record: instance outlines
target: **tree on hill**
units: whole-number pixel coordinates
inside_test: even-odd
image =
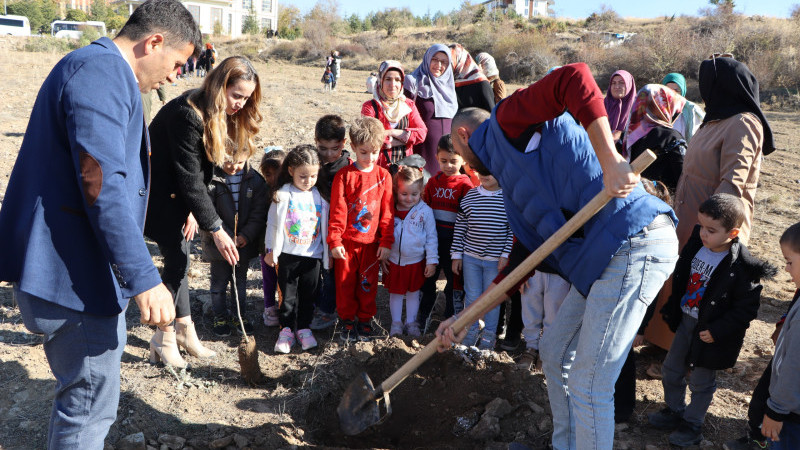
[[[84,22],[88,20],[88,15],[83,11],[79,9],[67,9],[65,20],[73,21]]]
[[[20,0],[7,5],[7,14],[24,16],[28,18],[33,33],[37,33],[50,34],[50,23],[58,18],[57,13],[57,5],[54,0]]]
[[[245,34],[255,35],[259,33],[259,26],[258,19],[252,6],[249,12],[244,18],[242,26],[242,33]]]
[[[105,22],[111,12],[109,8],[104,0],[92,0],[90,10],[89,19],[95,21],[101,21]]]
[[[387,30],[387,36],[392,36],[397,29],[410,23],[414,19],[413,15],[408,8],[399,9],[397,8],[389,8],[376,13],[372,22],[374,27]]]
[[[299,9],[293,5],[279,5],[278,20],[277,30],[278,34],[281,38],[292,39],[296,39],[302,35],[301,22],[302,24],[302,17]]]

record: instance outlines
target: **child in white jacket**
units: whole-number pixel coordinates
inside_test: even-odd
[[[432,209],[421,200],[424,180],[422,169],[405,166],[401,166],[393,179],[394,184],[393,188],[395,204],[394,221],[394,240],[388,262],[383,265],[383,282],[390,294],[389,300],[392,319],[390,335],[395,336],[405,333],[410,336],[420,336],[420,329],[415,320],[417,315],[420,301],[420,290],[426,278],[432,276],[438,263],[438,243],[435,220]],[[403,300],[405,296],[406,317],[405,328],[402,321]]]
[[[265,263],[270,266],[277,265],[278,284],[284,297],[279,310],[280,333],[274,349],[279,353],[289,353],[297,340],[304,351],[316,347],[317,343],[309,327],[313,317],[314,303],[318,297],[320,281],[320,267],[328,268],[329,252],[326,243],[328,211],[329,205],[320,195],[315,185],[319,167],[319,162],[316,147],[308,145],[301,145],[291,150],[284,160],[277,183],[282,186],[275,194],[269,210],[265,244]]]

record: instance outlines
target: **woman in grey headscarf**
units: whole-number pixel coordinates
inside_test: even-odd
[[[414,100],[420,115],[428,130],[426,140],[414,147],[414,153],[420,154],[426,161],[425,169],[433,176],[440,171],[437,159],[437,144],[442,135],[449,134],[452,120],[458,109],[456,93],[449,48],[442,44],[435,44],[427,50],[419,67],[405,77],[404,86],[407,97]]]
[[[495,59],[490,54],[483,52],[476,55],[476,61],[482,69],[490,82],[494,94],[495,104],[507,96],[506,92],[505,83],[500,79],[498,70]]]

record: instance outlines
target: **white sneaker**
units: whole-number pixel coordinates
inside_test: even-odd
[[[403,323],[398,321],[398,322],[393,321],[390,328],[390,336],[398,336],[403,334]]]
[[[415,322],[410,322],[406,324],[405,325],[405,331],[407,335],[413,337],[417,337],[421,336],[421,332],[417,323]]]
[[[289,327],[285,327],[280,331],[279,336],[274,348],[275,352],[280,353],[287,354],[291,352],[291,348],[295,343],[295,336]]]

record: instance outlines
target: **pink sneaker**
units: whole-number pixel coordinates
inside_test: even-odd
[[[291,352],[291,348],[295,343],[295,338],[294,334],[289,327],[285,327],[280,331],[279,336],[274,348],[275,352],[287,354]]]
[[[309,329],[301,329],[296,332],[297,338],[300,343],[303,351],[308,350],[317,347],[318,344],[313,335],[312,331]]]

